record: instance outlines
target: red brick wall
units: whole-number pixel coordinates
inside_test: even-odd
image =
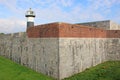
[[[107,30],[106,33],[107,33],[107,37],[110,38],[120,38],[120,30]]]
[[[76,37],[89,38],[94,38],[94,37],[98,38],[102,38],[106,37],[106,33],[105,30],[99,29],[97,28],[93,28],[80,25],[75,25],[65,24],[61,24],[59,27],[59,36],[62,37]]]
[[[27,30],[27,34],[29,38],[40,38],[45,37],[43,38],[48,37],[72,37],[87,38],[107,38],[105,37],[110,38],[120,38],[120,30],[105,30],[97,28],[94,28],[86,26],[80,25],[76,25],[64,23],[49,23],[51,24],[40,25],[33,27],[28,28]]]
[[[58,24],[56,23],[52,23],[50,24],[40,25],[33,27],[28,28],[27,31],[27,36],[30,38],[35,38],[48,37],[58,37],[59,34],[58,27],[57,28]]]

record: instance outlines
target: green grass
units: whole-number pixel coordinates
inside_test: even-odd
[[[10,60],[0,56],[0,80],[55,80],[52,78],[47,76],[36,72],[30,69],[15,63]],[[120,80],[120,61],[109,61],[104,63],[103,63],[91,68],[87,69],[81,73],[75,75],[71,77],[64,79],[65,80]]]
[[[65,80],[120,80],[120,61],[109,61],[104,63],[103,63],[91,68],[87,69],[83,72],[75,75],[71,77],[64,79]]]
[[[0,80],[53,80],[53,78],[47,76],[36,72],[30,69],[15,63],[8,59],[4,58],[0,56]]]

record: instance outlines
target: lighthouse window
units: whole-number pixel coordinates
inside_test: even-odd
[[[33,12],[30,12],[30,14],[33,14]]]
[[[30,14],[30,12],[25,13],[28,14]]]

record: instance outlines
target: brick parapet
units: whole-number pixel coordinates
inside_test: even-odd
[[[106,30],[98,28],[92,27],[81,25],[72,24],[64,23],[50,23],[48,24],[40,25],[33,27],[28,28],[27,30],[27,34],[29,38],[39,38],[52,37],[50,38],[55,37],[55,38],[58,37],[71,37],[86,38],[120,38],[120,30]]]
[[[59,33],[58,28],[58,24],[56,23],[52,23],[50,24],[40,25],[33,27],[31,27],[27,29],[27,34],[29,38],[36,38],[49,37],[58,37]]]
[[[107,38],[120,38],[120,30],[106,30],[107,36]]]

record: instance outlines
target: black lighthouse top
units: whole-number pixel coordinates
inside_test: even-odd
[[[31,7],[26,13],[25,17],[35,17],[35,15],[34,11],[32,11]]]

